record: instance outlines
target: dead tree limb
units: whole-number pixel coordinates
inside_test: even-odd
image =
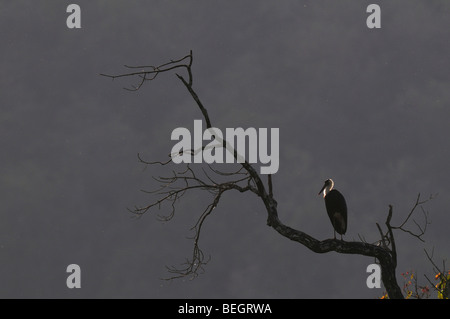
[[[199,246],[200,234],[206,219],[218,205],[224,193],[231,190],[235,190],[243,193],[248,191],[256,195],[263,201],[267,214],[267,224],[282,236],[299,243],[316,253],[325,253],[333,251],[344,254],[354,254],[376,258],[381,266],[383,283],[390,298],[404,298],[396,278],[397,254],[393,231],[398,230],[407,232],[421,240],[426,229],[427,219],[425,221],[425,227],[420,227],[418,223],[413,220],[420,232],[413,232],[405,227],[415,210],[424,203],[418,195],[416,203],[404,222],[395,227],[391,225],[393,210],[391,205],[385,222],[387,229],[385,234],[377,224],[381,237],[381,241],[371,244],[366,242],[348,242],[336,239],[318,240],[302,231],[294,229],[282,223],[278,217],[277,202],[274,197],[273,177],[268,174],[267,188],[257,171],[246,160],[240,169],[230,173],[222,172],[211,167],[200,172],[189,165],[181,172],[173,171],[171,176],[155,178],[161,185],[159,189],[152,192],[160,197],[154,202],[144,207],[135,207],[134,213],[140,215],[155,207],[160,209],[163,204],[169,203],[172,211],[162,219],[169,220],[175,215],[176,203],[188,192],[199,190],[207,191],[212,195],[212,199],[201,214],[194,226],[194,246],[192,258],[186,262],[185,267],[181,268],[170,267],[168,271],[176,275],[172,278],[191,276],[195,277],[200,272],[207,261]],[[207,128],[211,128],[212,124],[208,112],[193,87],[193,76],[192,71],[193,55],[191,50],[189,54],[177,60],[172,60],[158,66],[125,66],[131,69],[141,69],[139,71],[115,75],[100,74],[113,79],[124,77],[137,77],[137,84],[128,90],[136,91],[140,89],[145,82],[154,80],[159,74],[177,70],[185,70],[187,75],[176,74],[195,102],[201,112]],[[170,165],[171,159],[165,162],[148,162],[139,157],[142,163],[149,164]],[[238,155],[234,150],[235,159]]]

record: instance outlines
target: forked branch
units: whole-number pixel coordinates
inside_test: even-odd
[[[426,231],[427,227],[430,223],[428,220],[428,212],[424,211],[423,205],[435,198],[431,194],[428,199],[422,200],[420,199],[420,192],[417,197],[414,205],[405,219],[400,225],[395,227],[393,225],[391,229],[397,229],[407,233],[423,242],[424,242],[423,238],[422,238]],[[417,208],[420,208],[424,219],[422,225],[417,222],[413,217],[412,220],[418,230],[413,230],[406,228],[406,224],[408,223],[415,212]]]

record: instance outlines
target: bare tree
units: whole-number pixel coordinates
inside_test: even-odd
[[[212,167],[211,165],[201,166],[185,164],[184,168],[180,171],[172,170],[171,176],[153,178],[160,184],[158,188],[150,193],[157,195],[157,199],[148,205],[134,208],[131,212],[141,215],[154,208],[160,208],[164,204],[170,204],[170,214],[159,217],[165,220],[169,220],[175,215],[177,202],[188,192],[195,190],[202,190],[211,194],[212,198],[198,218],[194,226],[193,248],[192,255],[181,268],[173,267],[168,267],[169,272],[173,274],[172,278],[191,276],[195,277],[202,271],[204,266],[208,261],[199,245],[201,232],[205,220],[219,204],[223,194],[229,191],[237,191],[243,193],[252,193],[260,198],[263,203],[267,213],[267,225],[284,237],[301,244],[316,253],[327,253],[332,251],[344,254],[352,254],[375,257],[381,268],[382,274],[382,281],[390,298],[404,298],[396,279],[397,251],[393,232],[397,230],[404,231],[421,240],[428,224],[427,215],[422,207],[429,199],[422,201],[419,194],[414,206],[404,221],[398,226],[393,226],[391,222],[394,208],[390,205],[385,224],[387,230],[383,231],[381,226],[377,224],[381,239],[374,243],[369,243],[364,240],[347,242],[342,240],[334,239],[319,240],[300,230],[294,229],[282,223],[278,217],[277,204],[274,196],[273,177],[269,174],[265,183],[261,177],[252,165],[246,161],[241,163],[239,169],[229,172],[225,172]],[[193,55],[191,50],[187,56],[156,66],[152,65],[138,66],[124,66],[133,72],[114,75],[100,74],[113,79],[125,77],[136,77],[137,85],[125,89],[133,91],[139,90],[146,82],[155,80],[159,74],[184,70],[186,74],[175,73],[193,99],[201,112],[207,128],[212,128],[212,123],[207,111],[193,87],[193,75],[192,71]],[[419,230],[415,232],[406,227],[418,207],[422,208],[425,219],[422,226],[413,220]],[[165,161],[150,162],[143,159],[138,155],[141,162],[148,165],[169,165],[172,161],[172,157]],[[231,150],[236,159],[238,155],[235,150]],[[192,149],[191,154],[200,151]]]

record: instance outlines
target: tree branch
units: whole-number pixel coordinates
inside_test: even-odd
[[[398,229],[415,237],[424,243],[422,236],[426,233],[427,225],[431,224],[428,221],[428,213],[424,210],[422,205],[426,203],[435,198],[436,196],[430,195],[428,199],[424,200],[420,200],[420,192],[417,197],[414,205],[405,219],[399,226],[391,226],[391,233],[393,229]],[[424,217],[423,227],[419,225],[416,220],[412,219],[413,222],[419,230],[419,232],[410,230],[405,227],[408,222],[418,207],[420,207]]]
[[[181,269],[170,267],[169,271],[176,274],[175,278],[182,276],[196,276],[206,262],[203,253],[199,247],[200,234],[205,221],[217,205],[225,192],[232,189],[241,192],[250,191],[260,197],[265,206],[267,213],[267,225],[271,227],[281,235],[291,240],[299,243],[316,253],[326,253],[332,251],[345,254],[355,254],[377,258],[382,270],[382,280],[390,298],[403,298],[395,276],[396,262],[395,243],[391,252],[386,245],[378,245],[361,242],[347,242],[335,239],[328,239],[320,241],[305,233],[285,225],[279,220],[276,201],[273,195],[272,175],[268,175],[268,191],[256,170],[246,160],[242,165],[243,172],[238,171],[245,176],[239,179],[216,182],[215,178],[232,176],[235,174],[219,174],[216,170],[210,169],[216,175],[212,177],[203,170],[203,176],[198,175],[188,165],[186,170],[182,172],[173,172],[173,176],[165,178],[161,176],[158,180],[163,185],[156,191],[161,197],[151,204],[140,208],[136,207],[134,213],[142,214],[154,207],[160,208],[163,203],[167,202],[171,203],[172,211],[167,217],[172,218],[175,212],[175,203],[189,191],[196,189],[205,190],[213,195],[213,199],[205,209],[193,227],[195,233],[193,254],[191,260],[186,261],[186,266]],[[179,74],[175,74],[182,82],[199,108],[208,128],[213,128],[208,112],[200,100],[193,87],[192,65],[193,59],[192,50],[190,54],[178,60],[173,60],[160,66],[126,67],[131,68],[142,68],[142,71],[118,75],[111,75],[101,74],[113,79],[121,77],[134,76],[139,77],[139,85],[133,86],[133,90],[139,90],[146,81],[153,80],[161,73],[171,71],[178,68],[185,68],[188,75],[187,80]],[[392,208],[391,206],[386,223],[391,244],[394,238],[392,232],[395,227],[390,227],[390,220],[392,216]],[[147,162],[140,160],[146,164],[154,164],[167,165],[172,161],[162,162]],[[231,150],[236,159],[238,155],[236,150]],[[180,181],[183,186],[174,186]],[[227,143],[225,140],[222,146],[227,147]],[[397,228],[402,229],[404,223]]]

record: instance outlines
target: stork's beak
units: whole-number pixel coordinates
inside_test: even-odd
[[[326,185],[325,183],[324,185],[320,191],[319,191],[318,195],[321,195],[322,194],[324,189],[325,189]]]

